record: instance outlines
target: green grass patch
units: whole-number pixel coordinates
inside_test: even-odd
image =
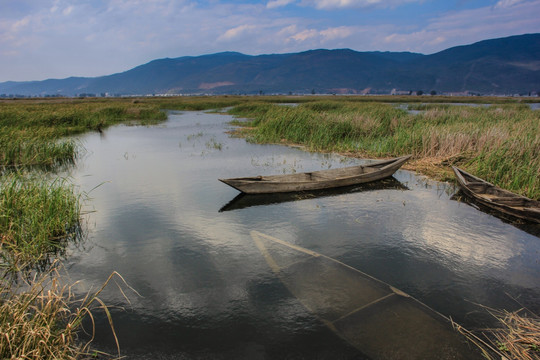
[[[92,131],[101,131],[109,126],[121,123],[127,123],[152,124],[166,120],[167,116],[157,104],[147,104],[125,99],[112,101],[94,101],[72,100],[44,102],[36,101],[28,101],[6,102],[0,103],[0,166],[52,165],[74,160],[77,156],[78,146],[73,140],[67,140],[66,136]]]
[[[44,178],[18,173],[13,173],[0,178],[0,227],[1,247],[0,251],[1,267],[5,270],[20,270],[38,264],[49,256],[63,250],[66,241],[75,237],[80,233],[79,223],[80,219],[81,198],[66,180],[58,179],[51,182]]]
[[[531,110],[527,104],[509,103],[473,107],[469,106],[431,104],[416,106],[421,112],[417,114],[411,114],[393,103],[359,101],[355,99],[348,101],[341,99],[334,101],[325,99],[314,102],[307,102],[295,107],[264,104],[245,104],[232,109],[231,114],[252,118],[246,125],[255,127],[248,135],[249,140],[262,143],[294,143],[301,144],[313,150],[355,153],[359,156],[374,157],[384,157],[411,154],[418,160],[423,159],[448,166],[453,164],[458,165],[499,186],[532,198],[540,199],[540,112]]]

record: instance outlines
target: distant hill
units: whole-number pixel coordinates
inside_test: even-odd
[[[335,93],[397,93],[415,91],[444,93],[463,92],[490,94],[540,93],[540,34],[527,34],[483,41],[468,45],[455,47],[430,55],[406,52],[359,52],[348,49],[326,50],[322,49],[296,53],[251,56],[235,52],[226,52],[200,56],[158,59],[124,72],[105,76],[90,78],[75,77],[37,81],[0,83],[0,94],[28,96],[62,95],[73,96],[84,94],[107,95],[184,94],[199,94],[316,93],[320,94]]]

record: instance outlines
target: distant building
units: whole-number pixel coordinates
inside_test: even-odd
[[[391,94],[392,95],[410,95],[411,93],[411,91],[406,91],[394,89],[392,89]]]

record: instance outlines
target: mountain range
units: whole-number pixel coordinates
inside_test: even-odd
[[[458,46],[430,55],[407,52],[360,52],[347,49],[327,50],[323,49],[294,53],[251,56],[235,52],[225,52],[208,55],[158,59],[121,73],[97,77],[75,77],[37,81],[16,82],[12,81],[0,83],[0,96],[63,96],[106,95],[191,94],[352,94],[366,93],[379,94],[419,92],[430,93],[465,93],[502,95],[517,94],[540,94],[540,34],[526,34],[502,38],[486,40],[469,45]]]

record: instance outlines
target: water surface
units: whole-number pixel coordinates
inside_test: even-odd
[[[67,262],[70,278],[82,281],[78,289],[81,293],[99,287],[113,271],[117,271],[140,296],[123,286],[130,302],[126,301],[116,285],[109,286],[100,296],[110,307],[123,354],[130,359],[204,359],[208,358],[263,359],[283,358],[306,359],[363,359],[364,355],[329,330],[292,296],[271,270],[250,237],[250,231],[255,230],[334,258],[406,292],[443,314],[468,327],[483,327],[492,320],[476,304],[511,310],[520,307],[510,296],[536,311],[540,311],[540,239],[474,207],[451,199],[456,190],[452,185],[430,181],[402,169],[385,185],[347,189],[315,195],[309,194],[289,197],[261,198],[236,206],[238,191],[216,180],[221,178],[307,171],[357,164],[362,161],[329,154],[308,153],[296,148],[273,145],[256,145],[228,135],[230,116],[195,112],[173,112],[166,123],[156,126],[119,126],[108,129],[104,134],[87,134],[80,138],[87,152],[70,175],[91,198],[86,205],[88,234],[86,241],[70,248]],[[114,341],[104,315],[98,313],[96,347],[114,352]]]

